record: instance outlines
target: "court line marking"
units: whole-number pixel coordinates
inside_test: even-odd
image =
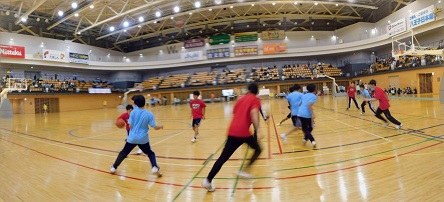
[[[183,186],[181,190],[176,195],[173,199],[173,201],[177,200],[178,197],[183,193],[185,189],[189,187],[190,185],[202,171],[208,164],[211,161],[206,161],[197,172],[188,182],[185,186]],[[225,140],[213,154],[212,152],[211,158],[217,153],[218,153],[221,148],[226,144],[227,140]]]
[[[247,157],[248,151],[250,147],[248,146],[245,152],[244,157],[241,164],[239,169],[238,172],[242,171],[243,168]],[[238,175],[236,175],[236,178],[235,183],[233,187],[232,194],[231,192],[231,197],[234,197],[234,194],[237,187],[240,176]]]

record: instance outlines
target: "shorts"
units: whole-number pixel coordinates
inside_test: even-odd
[[[292,116],[291,111],[287,116],[287,118],[291,118]]]
[[[198,119],[193,119],[192,123],[192,127],[197,126],[199,126],[201,121],[201,118],[196,118]]]
[[[301,128],[302,126],[300,119],[296,116],[291,116],[292,121],[295,128],[296,127]]]

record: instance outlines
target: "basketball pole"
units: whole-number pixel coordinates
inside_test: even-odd
[[[283,154],[282,148],[280,143],[280,139],[279,139],[276,126],[273,115],[270,115],[272,119],[273,124],[276,137],[280,153],[281,154]]]
[[[270,121],[267,121],[267,136],[268,152],[268,159],[271,159],[271,138],[270,125]]]

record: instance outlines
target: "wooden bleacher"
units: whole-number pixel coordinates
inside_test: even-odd
[[[178,75],[172,75],[165,77],[163,81],[160,83],[159,88],[161,89],[170,88],[181,87],[181,85],[186,83],[190,76],[189,74],[180,74]]]

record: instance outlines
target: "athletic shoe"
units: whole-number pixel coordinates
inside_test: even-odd
[[[398,130],[403,126],[402,123],[401,124],[396,126],[396,130],[397,128]]]
[[[114,174],[116,172],[116,168],[112,167],[114,166],[112,164],[110,167],[110,173]]]
[[[143,153],[143,152],[140,148],[137,152],[137,155],[139,155]]]
[[[317,149],[317,145],[315,141],[312,142],[313,149]]]
[[[252,177],[252,175],[247,172],[243,171],[239,171],[238,174],[239,177],[247,179],[251,179]]]
[[[283,134],[280,134],[280,138],[281,137],[283,142],[286,143],[287,141],[287,137],[285,133],[281,133]]]
[[[305,146],[307,142],[307,140],[303,139],[302,142],[303,145]]]
[[[359,113],[362,115],[363,115],[366,113],[364,112]]]
[[[277,126],[281,126],[281,123],[278,123]]]
[[[217,189],[213,186],[211,182],[209,182],[207,178],[205,178],[202,184],[202,186],[208,190],[210,192],[216,191],[214,190]]]
[[[349,110],[349,108],[346,108],[346,110]]]
[[[193,143],[197,141],[197,138],[193,137],[191,140],[192,143],[193,141]]]
[[[159,177],[163,176],[162,175],[162,173],[161,173],[159,168],[155,166],[152,168],[152,174],[157,175]]]

